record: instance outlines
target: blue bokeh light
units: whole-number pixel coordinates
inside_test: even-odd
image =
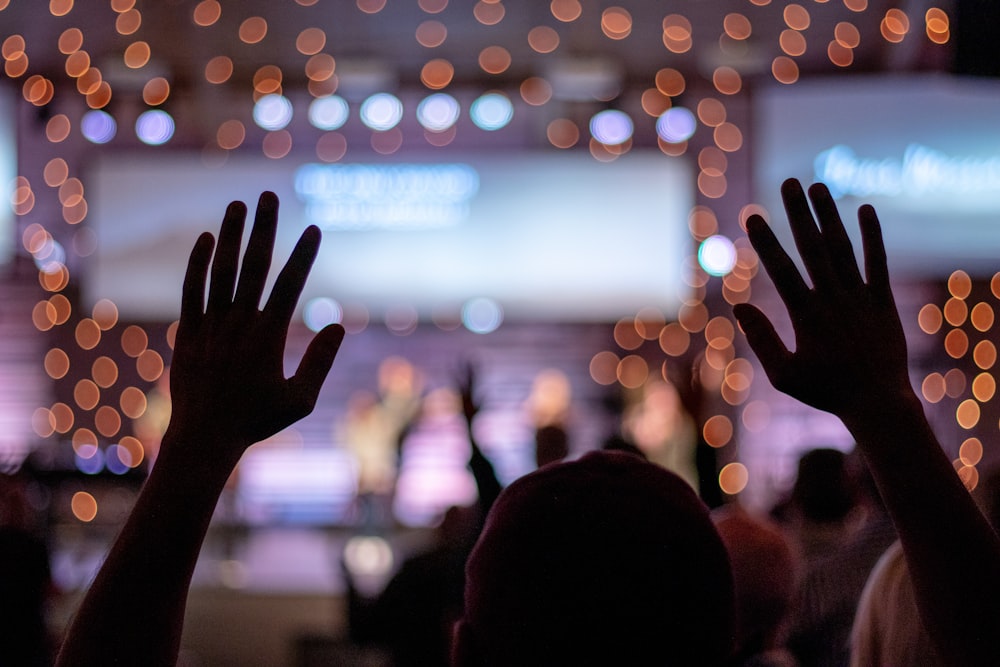
[[[99,473],[104,467],[104,454],[97,446],[83,446],[75,456],[75,464],[78,470],[86,474],[94,475]]]
[[[697,120],[691,111],[683,107],[674,107],[664,112],[658,119],[656,125],[656,130],[659,137],[669,143],[678,143],[689,140],[697,128]]]
[[[627,114],[619,110],[610,109],[599,112],[592,117],[590,123],[590,131],[595,140],[607,145],[619,145],[631,139],[634,129],[633,122]]]
[[[95,144],[104,144],[110,141],[115,137],[117,130],[117,124],[114,118],[108,113],[102,110],[92,110],[85,113],[82,117],[80,123],[81,132],[86,139]]]
[[[513,117],[513,106],[509,98],[501,93],[486,93],[475,100],[470,107],[470,114],[473,121],[479,128],[489,131],[494,131],[502,128],[509,124]]]
[[[131,455],[123,448],[118,445],[112,445],[107,448],[105,464],[108,470],[114,474],[120,475],[124,474],[130,470]]]
[[[149,145],[162,145],[172,138],[175,128],[174,119],[166,112],[159,109],[147,111],[141,114],[136,121],[136,134],[141,141]]]

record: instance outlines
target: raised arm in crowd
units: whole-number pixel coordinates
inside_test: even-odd
[[[260,306],[271,261],[276,232],[278,200],[271,192],[261,196],[241,271],[239,255],[247,210],[242,202],[232,202],[226,212],[217,241],[207,232],[195,242],[183,284],[181,314],[171,369],[172,414],[158,458],[129,517],[81,605],[64,641],[57,664],[76,667],[91,665],[173,665],[177,659],[188,588],[201,545],[221,491],[244,451],[310,413],[344,336],[344,328],[333,324],[319,332],[309,345],[293,377],[284,378],[283,359],[288,325],[320,243],[320,231],[312,226],[304,232],[279,275],[264,307]],[[205,294],[210,265],[211,277],[206,301]]]
[[[753,215],[747,222],[748,236],[788,311],[794,332],[794,349],[787,348],[766,316],[753,305],[737,305],[734,313],[774,387],[810,406],[835,414],[845,424],[865,456],[901,540],[914,585],[920,614],[937,650],[948,665],[997,665],[996,638],[1000,632],[1000,542],[958,477],[932,431],[908,375],[906,343],[890,285],[880,225],[873,207],[865,205],[857,211],[864,251],[864,278],[858,266],[852,246],[829,190],[822,184],[812,185],[806,194],[797,180],[787,180],[781,189],[794,241],[809,278],[808,284],[762,217]]]

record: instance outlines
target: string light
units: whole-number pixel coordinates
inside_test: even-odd
[[[462,60],[445,60],[443,48],[457,28],[448,0],[418,0],[421,15],[403,35],[426,51],[415,64],[425,88],[450,92],[433,94],[408,109],[389,87],[353,95],[335,59],[337,44],[323,29],[303,22],[286,34],[270,27],[267,16],[231,16],[217,0],[195,2],[182,19],[223,51],[197,62],[198,75],[167,79],[150,34],[161,28],[131,0],[112,0],[107,24],[126,39],[117,53],[138,83],[115,89],[96,66],[107,62],[92,39],[96,32],[73,25],[74,0],[51,0],[45,20],[59,19],[57,37],[44,47],[58,50],[67,77],[38,73],[38,45],[11,30],[0,48],[5,75],[15,81],[24,103],[44,108],[61,99],[62,87],[85,98],[89,111],[77,116],[46,112],[45,135],[50,152],[78,133],[99,151],[114,141],[132,103],[173,108],[179,92],[195,78],[229,91],[254,81],[253,102],[234,105],[209,123],[196,123],[179,113],[176,119],[164,108],[146,110],[135,124],[136,136],[147,145],[160,145],[183,133],[185,142],[207,127],[208,142],[221,154],[250,145],[275,160],[292,153],[291,123],[300,91],[282,91],[305,74],[312,97],[305,146],[325,162],[339,161],[359,144],[349,138],[352,106],[372,132],[370,148],[387,156],[403,146],[406,113],[417,118],[429,143],[440,148],[453,142],[463,112],[481,129],[492,132],[508,127],[522,109],[548,114],[541,123],[517,123],[539,129],[540,141],[553,149],[584,151],[587,145],[594,160],[611,161],[625,154],[636,143],[653,142],[669,157],[697,151],[697,189],[708,204],[729,192],[728,180],[745,157],[744,127],[731,98],[743,92],[745,71],[725,64],[707,72],[715,91],[691,85],[682,72],[668,67],[651,73],[641,83],[641,113],[634,101],[602,100],[630,111],[606,110],[592,116],[587,141],[588,115],[553,110],[552,99],[562,102],[556,80],[534,64],[565,56],[575,30],[590,24],[602,40],[626,48],[642,37],[639,23],[626,6],[591,7],[576,0],[550,0],[547,12],[510,41],[511,16],[500,1],[470,3],[472,17],[492,40],[484,40]],[[725,301],[747,300],[756,263],[740,264],[739,248],[719,233],[717,219],[703,212],[692,216],[690,233],[701,249],[686,279],[702,295],[684,307],[676,322],[659,324],[653,339],[670,359],[694,354],[706,346],[705,366],[722,368],[720,396],[735,406],[753,376],[733,369],[731,340],[719,348],[696,335],[714,320],[715,301],[705,299],[704,288],[721,289]],[[951,358],[974,360],[981,373],[935,375],[924,396],[950,396],[960,384],[981,404],[995,399],[989,373],[997,353],[985,336],[992,329],[996,304],[970,300],[959,284],[947,303],[925,305],[917,322],[925,333],[941,337]],[[799,81],[799,58],[818,49],[836,68],[852,68],[861,45],[862,19],[875,13],[866,0],[842,0],[851,17],[823,36],[817,33],[825,3],[787,3],[778,8],[784,31],[765,48],[773,79],[785,85]],[[765,34],[754,7],[720,13],[712,35],[703,35],[692,13],[666,13],[652,43],[665,56],[688,53],[696,45],[737,44]],[[55,151],[42,158],[44,187],[19,182],[11,191],[12,207],[18,216],[36,213],[36,198],[59,196],[54,224],[78,225],[87,218],[88,201],[74,167]],[[74,250],[64,229],[40,235],[33,256],[50,298],[40,300],[31,314],[34,326],[46,331],[68,324],[71,309],[54,300],[68,284]],[[101,333],[111,331],[144,379],[159,378],[164,364],[139,327],[119,333],[96,313],[76,326],[76,344],[87,351],[103,344]],[[947,13],[933,6],[922,16],[897,9],[879,10],[879,33],[888,43],[920,38],[928,45],[949,42],[951,25]],[[607,369],[614,365],[614,382],[635,383],[639,360],[604,356],[590,364],[595,381],[608,379]],[[356,12],[366,21],[384,21],[393,7],[382,0],[356,0]],[[45,371],[58,382],[70,376],[59,350],[46,354]],[[297,75],[266,61],[277,49],[299,57]],[[478,67],[494,85],[469,84],[468,69]],[[111,374],[106,368],[92,378],[98,389],[106,389]],[[108,455],[107,468],[131,455]],[[79,247],[92,231],[80,224]],[[475,90],[463,98],[456,81]],[[296,0],[301,7],[313,7],[317,0]],[[526,48],[535,60],[520,63]],[[246,125],[251,117],[265,133]],[[751,0],[751,5],[766,6],[770,0]],[[296,134],[295,151],[304,146]],[[129,412],[140,402],[132,396]]]

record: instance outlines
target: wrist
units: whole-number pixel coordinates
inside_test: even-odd
[[[908,387],[895,392],[877,393],[866,396],[849,410],[838,415],[858,444],[864,449],[871,449],[867,443],[899,442],[912,443],[919,440],[934,439],[922,403],[913,390]]]
[[[901,418],[910,418],[915,415],[923,416],[923,405],[911,387],[907,385],[896,390],[874,391],[875,392],[863,391],[858,392],[857,400],[847,407],[838,415],[848,428],[852,430],[866,428],[873,425],[886,426],[886,419]]]
[[[206,484],[213,487],[213,482],[224,484],[234,470],[247,446],[222,429],[202,428],[191,428],[171,421],[162,439],[159,455],[153,469],[169,475],[177,482],[189,481],[193,484]]]

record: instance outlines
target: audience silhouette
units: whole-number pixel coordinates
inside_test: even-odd
[[[591,452],[576,461],[548,464],[514,482],[500,494],[466,566],[465,614],[457,626],[453,659],[457,667],[476,665],[724,665],[731,655],[733,636],[733,592],[728,556],[703,503],[680,477],[636,456],[621,452]]]
[[[733,573],[736,608],[736,650],[734,666],[749,667],[796,667],[798,663],[785,646],[800,565],[799,556],[792,542],[777,525],[765,519],[755,517],[738,505],[734,504],[713,511],[713,520],[729,554]]]
[[[465,366],[457,384],[470,443],[468,466],[476,482],[477,502],[471,507],[449,507],[435,533],[435,543],[426,550],[407,558],[380,594],[375,599],[366,599],[357,589],[351,576],[347,571],[349,624],[351,639],[358,644],[382,646],[388,649],[395,667],[446,667],[449,663],[452,625],[461,617],[465,582],[465,563],[482,529],[484,519],[502,489],[490,460],[482,453],[474,434],[473,421],[481,406],[475,396],[476,376],[474,367],[470,364]]]
[[[40,537],[34,511],[29,500],[30,476],[22,469],[9,473],[0,471],[0,664],[28,667],[44,667],[52,662],[52,647],[46,624],[47,605],[54,591],[50,570],[49,553],[46,543]]]
[[[937,654],[918,613],[913,587],[901,547],[898,542],[892,545],[878,561],[870,576],[861,596],[851,635],[850,660],[851,667],[890,665],[894,667],[943,667],[949,663],[943,662]]]
[[[583,664],[729,665],[734,657],[734,587],[729,556],[704,504],[681,478],[632,454],[603,450],[573,461],[547,464],[500,492],[467,562],[463,614],[455,629],[452,658],[456,666]],[[262,194],[241,269],[238,257],[247,208],[236,201],[226,211],[216,248],[210,233],[199,238],[188,263],[170,382],[173,409],[159,456],[134,508],[80,608],[60,652],[58,665],[172,664],[176,661],[187,593],[195,561],[221,490],[245,449],[309,414],[343,340],[343,328],[333,324],[315,335],[292,378],[284,378],[282,362],[287,327],[321,239],[317,228],[306,229],[260,310],[275,237],[278,202],[273,193]],[[898,532],[913,585],[915,603],[932,644],[945,664],[972,666],[997,664],[994,642],[1000,617],[1000,541],[975,505],[934,436],[908,377],[906,343],[892,294],[878,219],[870,205],[858,209],[867,275],[863,278],[832,196],[821,183],[805,190],[793,179],[781,186],[785,208],[811,287],[760,215],[747,221],[748,236],[788,310],[796,339],[790,352],[763,311],[744,303],[733,311],[773,385],[790,396],[839,417],[858,443]]]

